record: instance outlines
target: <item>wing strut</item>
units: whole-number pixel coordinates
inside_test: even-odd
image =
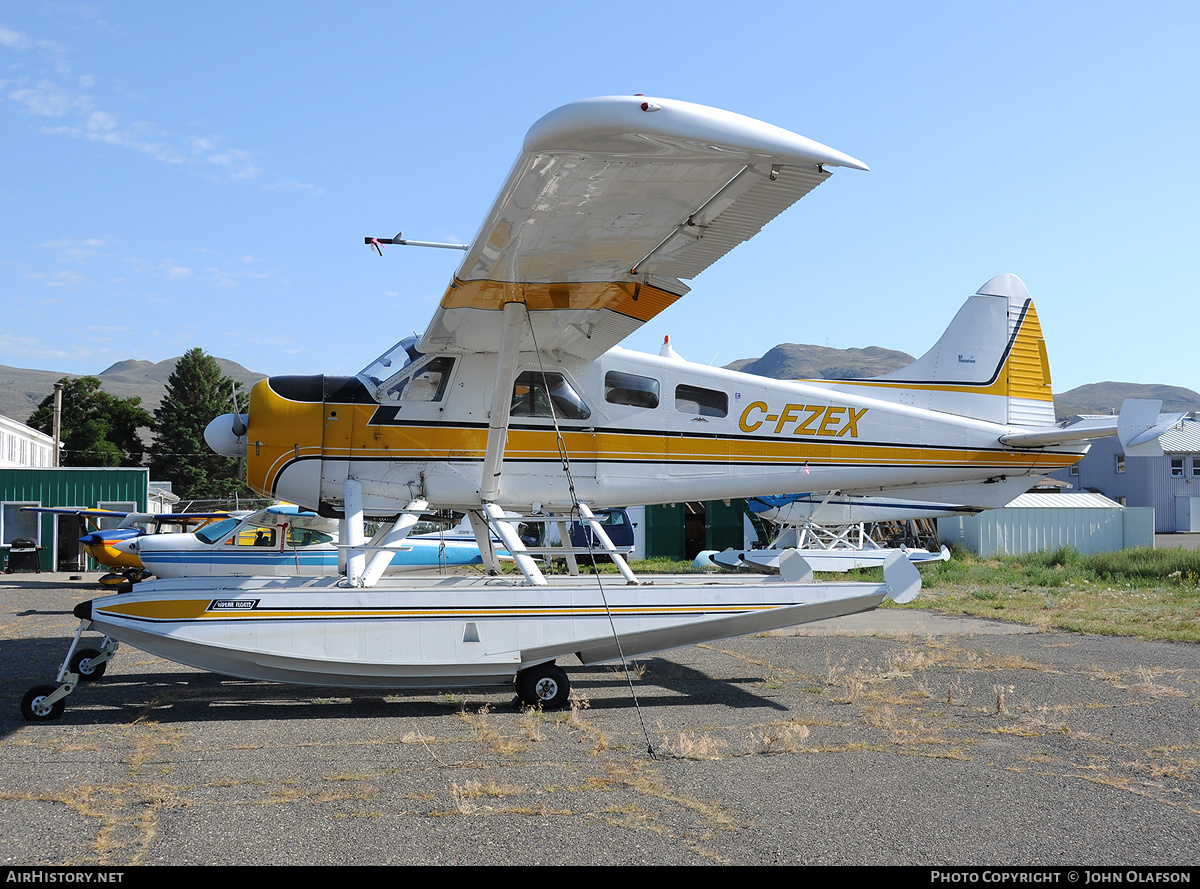
[[[383,549],[375,552],[360,579],[361,586],[368,587],[374,586],[391,562],[394,553],[411,531],[428,507],[427,500],[418,498],[410,502],[403,513],[398,517],[390,529],[382,536],[377,545]]]
[[[484,503],[484,511],[493,529],[503,542],[528,583],[535,586],[546,586],[547,582],[539,567],[527,551],[523,542],[511,523],[513,520],[508,519],[501,508],[494,503]]]
[[[480,499],[485,505],[499,496],[499,480],[507,434],[513,386],[518,353],[523,337],[522,323],[526,317],[527,311],[525,305],[519,302],[510,302],[505,304],[502,315],[501,337],[497,360],[497,373],[481,480]]]

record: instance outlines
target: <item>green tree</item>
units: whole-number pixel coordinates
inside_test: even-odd
[[[232,392],[237,388],[238,412],[245,412],[249,395],[222,373],[215,359],[199,348],[192,348],[181,357],[167,383],[166,394],[154,417],[153,429],[154,439],[150,448],[151,475],[156,479],[172,481],[172,492],[184,499],[223,499],[252,493],[246,484],[237,459],[220,456],[209,448],[203,438],[204,429],[214,417],[232,411]]]
[[[143,463],[144,445],[138,433],[139,429],[150,426],[153,417],[141,406],[140,397],[120,398],[103,391],[100,380],[92,375],[75,378],[65,377],[58,381],[64,385],[62,403],[61,434],[63,446],[61,466],[138,466]],[[29,427],[53,435],[54,396],[52,392],[41,402],[28,421]]]

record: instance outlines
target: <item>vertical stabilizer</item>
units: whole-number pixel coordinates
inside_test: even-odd
[[[1008,307],[1009,333],[1009,348],[1000,371],[1000,377],[1007,387],[1007,423],[1026,426],[1051,425],[1055,422],[1051,379],[1048,358],[1043,334],[1034,304],[1020,278],[1012,274],[1002,274],[993,278],[977,291],[977,296],[993,296],[1006,298]]]
[[[908,367],[862,383],[909,390],[908,394],[893,396],[934,409],[1001,423],[1025,426],[1053,425],[1055,421],[1050,372],[1045,343],[1035,307],[1023,282],[1014,274],[1000,274],[989,281],[967,300],[935,345]]]

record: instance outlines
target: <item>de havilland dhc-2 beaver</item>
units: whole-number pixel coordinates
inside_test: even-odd
[[[354,377],[276,376],[255,384],[247,414],[214,419],[205,436],[215,451],[245,458],[248,483],[260,492],[341,520],[347,573],[329,578],[183,578],[153,581],[76,606],[80,626],[55,683],[32,688],[21,705],[27,719],[57,718],[78,681],[97,678],[120,641],[171,660],[235,677],[348,687],[440,689],[514,684],[523,702],[553,708],[566,704],[570,680],[554,660],[573,654],[587,664],[876,608],[886,597],[908,602],[920,589],[919,572],[902,556],[886,563],[883,583],[817,583],[801,557],[783,557],[777,577],[678,576],[639,582],[593,517],[596,508],[827,490],[986,506],[1006,503],[1044,474],[1077,462],[1090,439],[1118,434],[1128,455],[1152,451],[1174,418],[1159,418],[1159,403],[1127,402],[1119,418],[1082,427],[1056,425],[1046,352],[1036,312],[1023,283],[1013,275],[998,275],[969,298],[934,348],[903,371],[868,380],[784,382],[622,349],[618,343],[689,291],[685,284],[841,168],[868,170],[855,158],[778,127],[712,107],[638,96],[591,99],[562,106],[534,124],[511,171],[422,336],[404,340]],[[423,512],[448,509],[466,512],[490,575],[380,580],[385,565]],[[513,527],[516,522],[559,522],[561,538],[572,519],[587,523],[623,576],[546,578]],[[500,576],[492,531],[515,560],[519,575]],[[82,631],[104,632],[102,648],[78,650]],[[366,517],[390,519],[370,543],[362,533]]]

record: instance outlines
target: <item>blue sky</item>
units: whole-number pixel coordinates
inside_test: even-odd
[[[1200,367],[1193,348],[1198,273],[1200,4],[1032,3],[819,4],[795,3],[372,3],[79,3],[0,2],[0,364],[92,374],[125,357],[162,361],[195,345],[264,373],[353,373],[401,337],[423,330],[460,257],[452,251],[391,248],[381,260],[362,244],[364,234],[465,242],[472,237],[533,121],[562,103],[597,95],[645,93],[722,107],[784,126],[866,161],[871,173],[844,170],[692,283],[693,292],[625,343],[655,352],[665,333],[690,360],[723,364],[787,341],[844,347],[878,345],[919,354],[932,345],[964,299],[994,274],[1011,271],[1023,277],[1039,308],[1057,391],[1100,380],[1170,383],[1200,390]]]

